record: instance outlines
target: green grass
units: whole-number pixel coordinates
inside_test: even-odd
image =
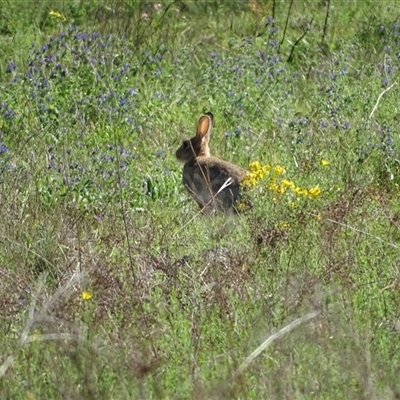
[[[373,1],[323,2],[196,2],[72,1],[43,0],[28,8],[23,0],[0,4],[0,206],[0,397],[6,399],[190,399],[295,399],[397,399],[400,394],[399,309],[400,156],[399,105],[400,31],[395,18],[400,9],[396,2],[381,4]],[[182,166],[173,156],[183,140],[192,136],[200,114],[212,110],[216,121],[211,142],[212,154],[250,169],[255,160],[269,172],[248,188],[245,197],[252,206],[238,216],[224,215],[202,216],[181,185]],[[245,361],[267,338],[314,310],[319,315],[277,338],[238,375]]]

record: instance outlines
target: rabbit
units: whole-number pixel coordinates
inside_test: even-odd
[[[237,208],[240,198],[240,182],[245,178],[246,170],[238,166],[210,155],[209,143],[211,131],[213,126],[213,114],[209,112],[200,117],[197,126],[196,136],[189,140],[185,140],[176,152],[176,158],[184,163],[182,181],[184,186],[198,204],[202,211],[213,209],[224,211],[230,210],[237,213]]]

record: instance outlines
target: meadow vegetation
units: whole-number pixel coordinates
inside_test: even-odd
[[[348,0],[188,1],[80,0],[2,0],[0,8],[0,398],[7,399],[400,399],[400,130],[399,126],[400,6],[397,1]],[[211,153],[248,169],[241,215],[202,215],[181,184],[182,165],[173,157],[182,140],[193,136],[198,117],[211,110],[216,120],[211,141]]]

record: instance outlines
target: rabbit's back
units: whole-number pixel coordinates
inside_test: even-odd
[[[202,208],[212,201],[214,197],[217,208],[224,209],[234,208],[240,197],[240,182],[244,179],[246,172],[244,169],[228,162],[214,157],[199,157],[186,163],[183,170],[183,184]],[[228,185],[224,189],[220,190],[224,185]]]

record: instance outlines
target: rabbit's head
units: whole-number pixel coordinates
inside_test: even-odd
[[[197,125],[197,129],[196,136],[189,140],[185,140],[176,152],[176,158],[181,161],[186,162],[190,161],[200,156],[210,157],[209,143],[210,135],[213,125],[213,114],[209,112],[202,116],[199,120]]]

